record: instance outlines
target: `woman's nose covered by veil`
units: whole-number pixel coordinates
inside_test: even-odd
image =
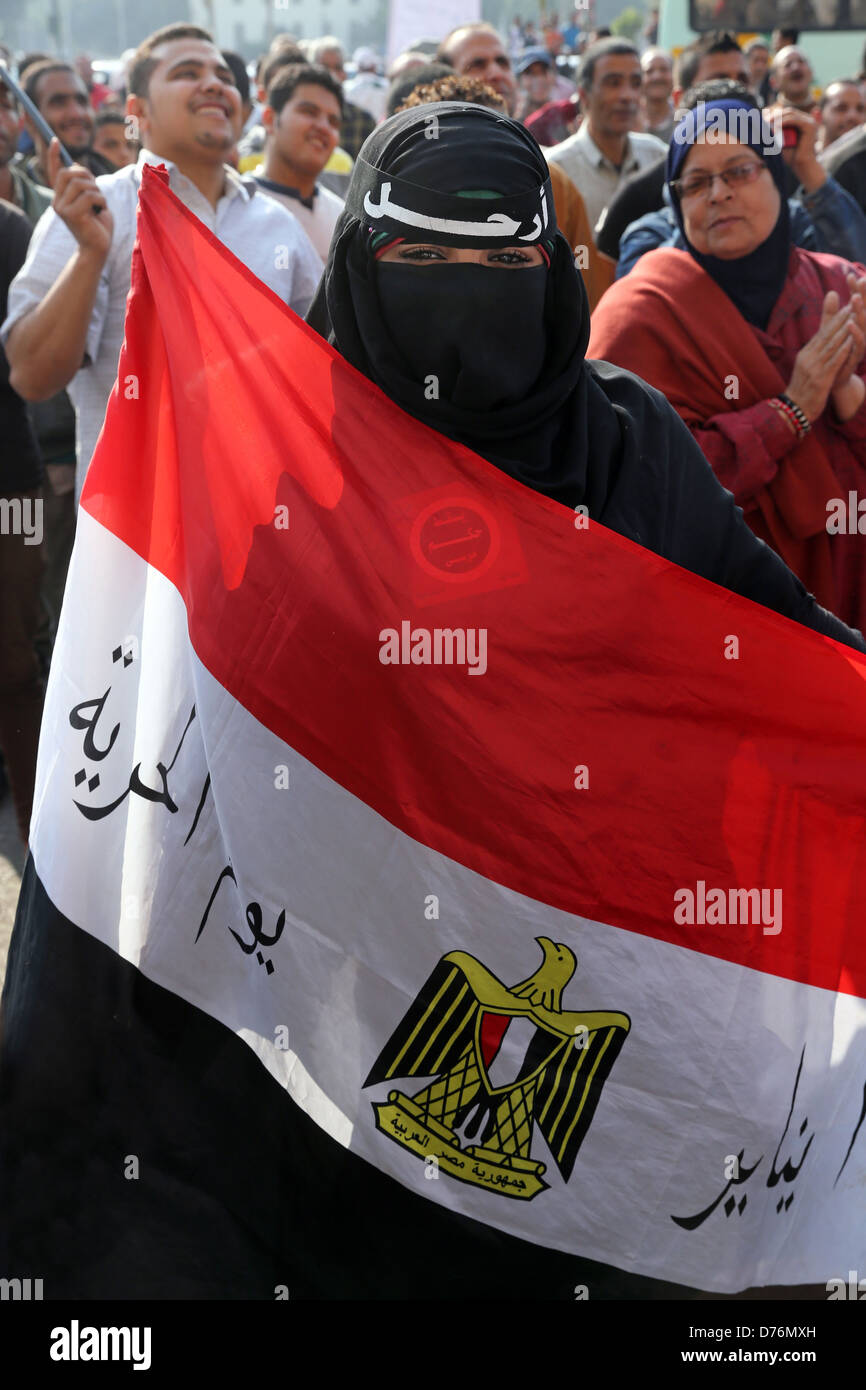
[[[565,240],[558,231],[546,160],[531,134],[513,120],[487,108],[464,103],[435,103],[402,111],[379,126],[366,141],[353,170],[345,208],[336,227],[325,272],[308,319],[352,363],[407,412],[472,449],[528,485],[570,505],[583,499],[590,448],[587,401],[593,385],[583,359],[589,336],[589,309],[581,277]],[[376,259],[386,250],[403,242],[490,249],[537,248],[543,264],[505,268],[475,263],[404,264]]]
[[[376,286],[383,329],[395,352],[392,366],[405,371],[423,399],[430,402],[428,418],[432,424],[440,412],[446,420],[449,405],[465,411],[488,411],[521,402],[531,391],[542,372],[546,353],[544,314],[547,268],[537,266],[504,273],[479,264],[409,265],[379,263],[376,272]]]

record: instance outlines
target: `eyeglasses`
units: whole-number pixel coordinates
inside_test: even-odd
[[[746,185],[756,180],[759,175],[767,170],[767,166],[762,162],[752,160],[746,163],[736,165],[716,174],[697,174],[689,178],[673,181],[670,186],[681,200],[697,197],[707,198],[710,194],[715,179],[720,178],[726,186],[733,188]]]

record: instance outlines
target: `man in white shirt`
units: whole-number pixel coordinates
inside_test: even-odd
[[[344,205],[342,199],[317,181],[337,144],[340,135],[342,115],[342,95],[340,85],[324,66],[306,64],[280,69],[269,85],[262,119],[266,134],[264,162],[254,173],[255,181],[263,193],[283,204],[296,217],[324,263],[327,257],[333,231]]]
[[[365,110],[378,123],[385,117],[389,83],[378,72],[378,59],[374,49],[367,47],[358,47],[353,56],[357,75],[344,83],[343,90],[349,101]]]
[[[616,38],[604,38],[588,48],[582,57],[578,85],[584,120],[577,132],[546,152],[549,162],[558,164],[571,179],[583,197],[591,225],[596,228],[602,214],[622,183],[633,173],[657,161],[667,147],[654,136],[629,129],[638,121],[642,82],[640,57],[634,45]]]
[[[27,400],[44,400],[65,386],[76,410],[76,495],[80,493],[115,381],[128,291],[141,170],[145,163],[167,165],[170,188],[195,215],[300,316],[304,314],[314,295],[320,272],[318,257],[294,218],[250,187],[222,161],[238,138],[241,118],[240,97],[229,68],[205,30],[177,23],[162,29],[141,44],[130,66],[128,113],[136,118],[143,148],[137,164],[97,179],[79,164],[63,170],[56,140],[47,152],[55,195],[53,208],[44,214],[32,239],[26,261],[10,287],[7,318],[2,328],[13,388]]]

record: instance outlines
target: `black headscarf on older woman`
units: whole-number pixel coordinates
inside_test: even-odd
[[[589,306],[571,250],[558,230],[546,161],[534,138],[518,123],[483,106],[452,102],[427,104],[395,114],[369,135],[355,164],[344,210],[337,223],[323,280],[307,318],[311,325],[403,409],[449,437],[465,444],[528,486],[570,506],[583,503],[596,516],[601,512],[622,461],[623,437],[607,381],[625,377],[611,367],[596,371],[583,359],[589,337]],[[399,240],[456,246],[538,246],[545,264],[508,270],[474,264],[412,265],[377,261],[377,254]]]
[[[710,99],[687,112],[675,129],[669,146],[666,177],[675,215],[689,253],[729,297],[744,318],[757,327],[765,329],[786,280],[792,246],[784,160],[773,133],[757,106],[736,97]],[[710,142],[714,131],[735,134],[739,142],[759,154],[770,172],[779,194],[780,210],[770,235],[749,254],[733,259],[725,259],[698,252],[687,237],[679,196],[672,184],[681,177],[686,159],[693,147],[704,139]]]

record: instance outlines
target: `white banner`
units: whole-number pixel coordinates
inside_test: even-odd
[[[458,25],[478,22],[481,18],[480,0],[437,0],[432,4],[423,0],[391,0],[389,11],[389,21],[386,60],[388,65],[400,54],[422,39],[440,40]]]

